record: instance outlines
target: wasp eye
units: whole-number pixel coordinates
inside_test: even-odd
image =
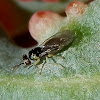
[[[24,60],[24,62],[25,65],[30,65],[31,63],[32,62],[28,59]]]

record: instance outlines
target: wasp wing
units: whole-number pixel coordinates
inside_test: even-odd
[[[64,30],[64,31],[59,32],[54,35],[45,41],[44,42],[42,45],[43,50],[42,48],[43,52],[48,52],[46,53],[51,54],[60,50],[65,46],[69,45],[73,40],[75,36],[76,35],[72,32],[68,30]]]

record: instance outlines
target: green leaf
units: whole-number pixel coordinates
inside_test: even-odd
[[[74,22],[73,23],[69,22],[68,28],[76,33],[76,38],[71,49],[70,47],[67,52],[66,50],[66,54],[65,56],[68,61],[66,63],[67,66],[69,64],[68,68],[69,67],[71,66],[73,70],[75,69],[76,71],[76,73],[91,75],[90,74],[100,73],[100,10],[99,12],[100,8],[100,2],[99,0],[95,0],[97,1],[91,3],[87,9],[82,17],[78,19],[74,20]],[[70,58],[73,57],[73,60]],[[76,68],[74,68],[75,66]]]
[[[69,29],[76,33],[76,37],[72,44],[68,47],[66,47],[59,53],[56,55],[60,55],[66,59],[62,59],[61,57],[55,57],[54,55],[53,59],[55,60],[55,64],[51,57],[48,62],[44,66],[43,70],[42,75],[39,75],[39,71],[42,64],[42,63],[38,66],[36,67],[33,65],[27,67],[23,66],[22,66],[14,71],[11,71],[11,68],[16,65],[20,63],[21,61],[20,59],[23,54],[28,52],[31,48],[29,49],[24,49],[16,47],[10,43],[9,43],[8,39],[3,36],[0,36],[0,46],[1,44],[0,51],[0,99],[3,100],[99,100],[100,98],[100,0],[96,0],[90,4],[86,10],[83,16],[78,19],[72,20],[70,20],[68,24],[63,26],[62,29]],[[43,58],[43,62],[45,61]]]

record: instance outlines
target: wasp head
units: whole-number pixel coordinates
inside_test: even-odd
[[[30,65],[31,63],[31,62],[27,56],[26,54],[22,56],[22,59],[25,65]]]

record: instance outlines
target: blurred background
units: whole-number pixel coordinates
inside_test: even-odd
[[[28,22],[30,18],[32,15],[33,14],[38,11],[43,10],[48,10],[56,12],[63,16],[67,16],[65,14],[65,8],[68,3],[72,1],[75,1],[73,0],[0,0],[0,32],[1,30],[0,35],[1,33],[4,34],[8,39],[9,37],[10,42],[14,44],[15,45],[26,48],[29,47],[31,47],[37,44],[37,43],[30,35],[28,29]],[[82,1],[92,1],[90,0],[79,0]]]

